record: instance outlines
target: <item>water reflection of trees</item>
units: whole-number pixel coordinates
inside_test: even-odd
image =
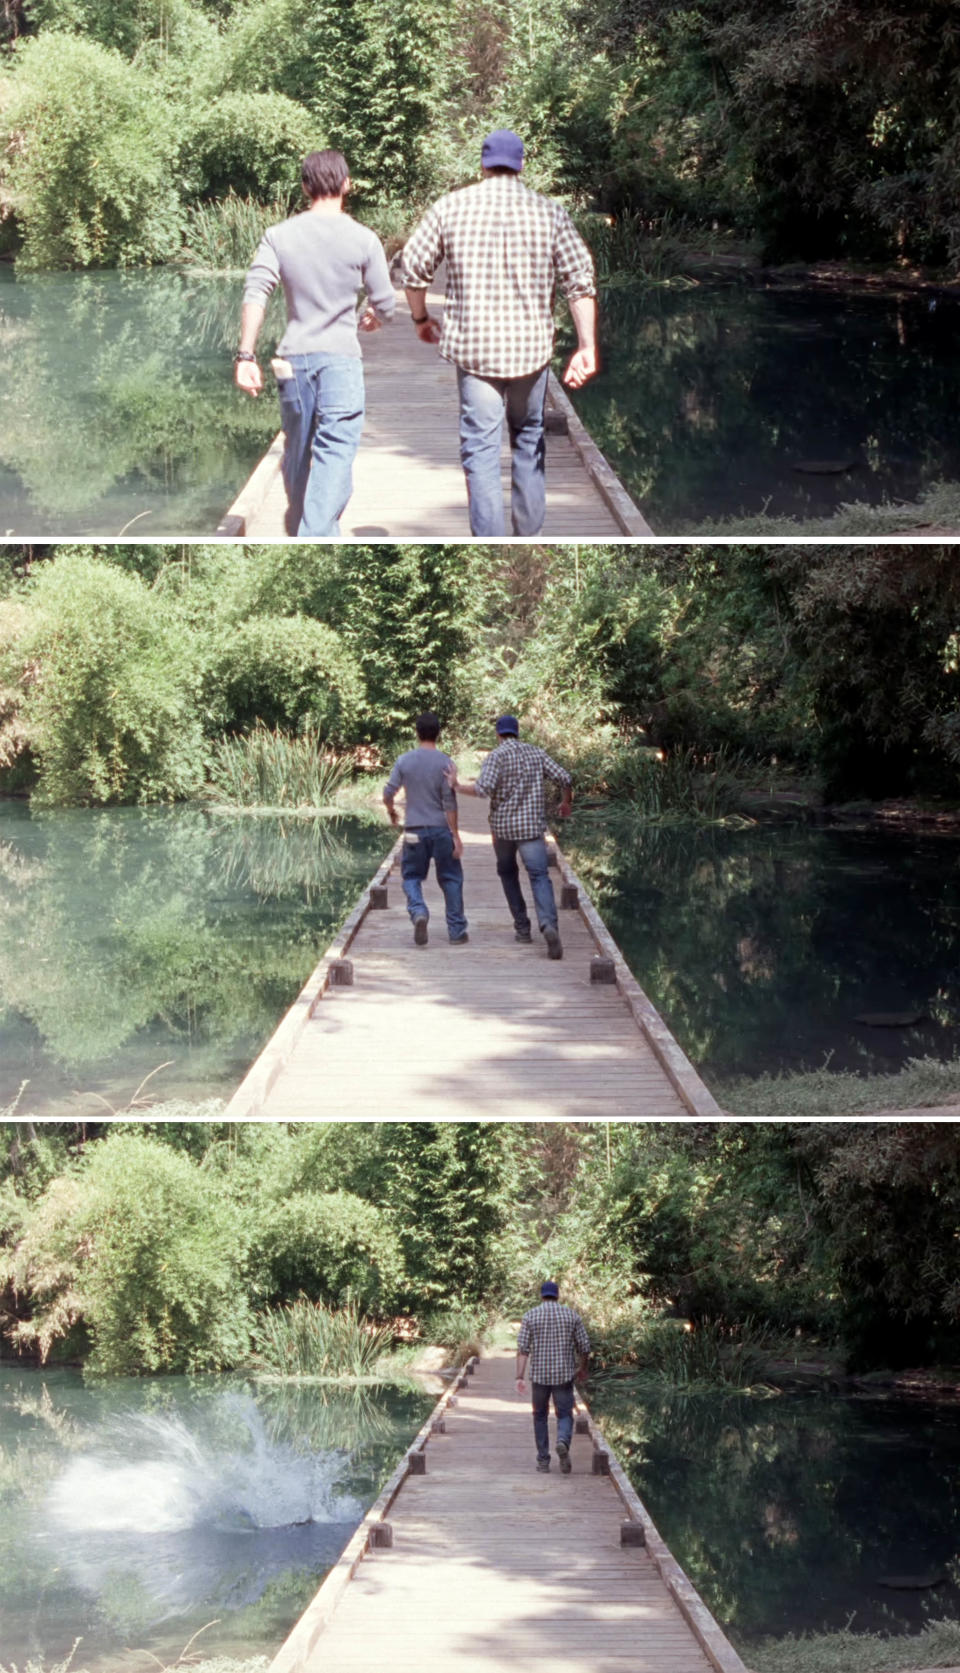
[[[0,288],[0,314],[10,358],[17,362],[17,377],[6,380],[0,399],[3,465],[17,474],[31,502],[31,514],[52,523],[66,518],[75,531],[77,514],[90,511],[101,531],[113,533],[130,501],[178,492],[177,528],[210,526],[211,504],[222,509],[226,492],[243,480],[233,460],[252,465],[278,425],[275,404],[245,400],[231,386],[226,352],[236,338],[237,282],[158,270],[147,273],[55,274],[15,280],[10,274]],[[73,436],[82,435],[82,445],[63,448],[63,423],[67,411]],[[162,512],[154,510],[147,527],[161,533]],[[116,495],[116,514],[97,503]],[[25,522],[24,513],[8,511],[7,521]]]
[[[879,1585],[884,1576],[943,1571],[960,1548],[960,1497],[956,1488],[960,1433],[956,1415],[814,1397],[761,1400],[715,1395],[639,1396],[628,1384],[608,1384],[594,1400],[595,1410],[665,1539],[710,1606],[739,1641],[751,1642],[764,1635],[840,1629],[853,1617],[857,1631],[915,1631],[929,1618],[960,1617],[960,1590],[956,1587],[897,1592]]]
[[[955,478],[960,465],[952,416],[956,403],[955,343],[958,314],[949,304],[931,310],[925,299],[843,298],[823,294],[762,292],[739,288],[709,292],[620,288],[604,297],[605,371],[576,400],[586,424],[660,531],[702,527],[704,519],[763,512],[802,518],[828,515],[850,500],[912,499],[939,478]],[[852,461],[854,469],[825,475],[798,474],[796,464],[810,459]]]
[[[231,1049],[245,1053],[266,1037],[298,990],[388,840],[382,829],[346,819],[324,834],[269,822],[226,825],[196,807],[168,809],[71,810],[12,819],[0,857],[0,1003],[36,1029],[44,1052],[76,1072],[132,1060],[142,1073],[181,1048],[205,1047],[220,1064]],[[23,1067],[8,1049],[4,1065],[15,1093]],[[0,1103],[8,1089],[0,1075]]]
[[[960,1040],[960,976],[955,955],[960,923],[960,879],[949,864],[954,848],[942,840],[921,841],[842,831],[632,827],[613,818],[604,824],[583,821],[565,841],[638,978],[694,1060],[716,1075],[754,1074],[776,1068],[820,1068],[828,1057],[833,1068],[876,1073],[898,1069],[908,1055],[951,1055]],[[863,1012],[912,1010],[930,1019],[911,1029],[870,1029],[854,1021]]]

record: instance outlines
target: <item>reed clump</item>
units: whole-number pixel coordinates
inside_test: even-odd
[[[375,1324],[363,1316],[354,1300],[349,1297],[338,1309],[327,1308],[302,1296],[296,1301],[283,1307],[266,1310],[258,1320],[254,1361],[255,1368],[277,1375],[295,1377],[361,1377],[371,1375],[379,1362],[393,1345],[393,1333],[389,1326]]]
[[[326,747],[312,727],[294,735],[257,723],[249,733],[220,740],[215,746],[209,777],[209,789],[214,800],[222,805],[309,814],[334,811],[336,794],[351,775],[351,761]]]
[[[188,265],[218,271],[235,271],[247,268],[265,230],[285,219],[290,211],[286,200],[280,197],[267,202],[229,192],[222,200],[194,205],[188,212],[183,259]]]

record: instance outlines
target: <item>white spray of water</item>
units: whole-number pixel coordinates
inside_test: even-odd
[[[229,1528],[280,1528],[299,1523],[360,1520],[363,1506],[339,1486],[347,1461],[339,1452],[302,1455],[289,1445],[269,1440],[254,1401],[232,1394],[223,1401],[236,1429],[238,1419],[242,1443],[227,1449],[191,1431],[180,1417],[145,1414],[119,1420],[108,1443],[72,1460],[50,1490],[46,1507],[51,1522],[65,1533],[99,1534],[176,1532],[211,1524]]]

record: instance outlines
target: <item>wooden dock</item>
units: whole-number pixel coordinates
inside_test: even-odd
[[[723,1113],[638,984],[575,874],[557,848],[554,876],[564,957],[552,962],[535,927],[532,945],[517,944],[496,871],[485,800],[460,797],[469,944],[449,945],[441,894],[431,874],[423,892],[431,913],[428,946],[415,947],[399,877],[399,842],[360,898],[339,934],[228,1105],[225,1119],[516,1119],[531,1120],[720,1117]],[[521,865],[521,879],[529,904],[530,886]]]
[[[381,1664],[398,1673],[487,1673],[497,1668],[527,1673],[719,1673],[745,1673],[744,1664],[667,1548],[596,1425],[580,1404],[571,1451],[572,1474],[536,1473],[529,1396],[515,1393],[512,1352],[500,1351],[480,1360],[445,1394],[269,1668],[267,1673],[364,1673]]]
[[[354,493],[340,524],[342,540],[470,539],[465,486],[459,456],[456,369],[413,332],[404,295],[399,294],[396,318],[382,330],[362,337],[367,402],[365,427],[354,470]],[[543,539],[649,538],[653,532],[588,433],[552,373],[547,402],[547,511]],[[280,471],[283,436],[279,434],[216,530],[219,537],[265,541],[286,539],[283,520],[286,501]],[[509,507],[509,446],[505,439],[502,462],[505,502]],[[435,317],[443,307],[442,293],[428,298]],[[269,388],[261,399],[273,400]]]

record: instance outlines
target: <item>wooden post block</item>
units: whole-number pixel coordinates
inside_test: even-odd
[[[590,1424],[589,1419],[586,1415],[580,1414],[575,1419],[575,1433],[582,1434],[590,1434]]]
[[[592,959],[590,965],[590,982],[608,985],[616,985],[616,979],[614,960],[596,954]]]
[[[409,1459],[409,1473],[412,1475],[422,1475],[426,1474],[426,1457],[423,1451],[411,1453]]]
[[[371,909],[386,909],[388,906],[388,889],[386,885],[373,885],[370,890],[370,905]]]
[[[339,958],[331,961],[329,968],[329,978],[331,985],[353,986],[354,977],[353,962],[345,958]]]
[[[477,1362],[475,1357],[471,1357],[466,1363],[464,1368],[468,1376],[472,1376],[475,1371]]]
[[[557,868],[559,863],[556,846],[551,843],[547,845],[547,857],[548,867]]]
[[[579,893],[577,885],[567,884],[561,885],[561,892],[560,905],[561,909],[577,909],[579,906]]]
[[[369,1532],[368,1541],[370,1548],[392,1548],[393,1542],[393,1529],[390,1523],[385,1521],[371,1524]]]
[[[620,1535],[621,1546],[644,1547],[646,1543],[645,1530],[643,1524],[630,1520],[621,1522]]]
[[[442,1417],[433,1420],[431,1424],[431,1433],[445,1433],[445,1421]]]
[[[447,1408],[455,1407],[458,1403],[455,1395],[449,1398],[447,1402]]]
[[[607,1451],[603,1449],[598,1448],[593,1452],[592,1467],[592,1473],[596,1475],[609,1475],[610,1471],[609,1464],[609,1455]]]

